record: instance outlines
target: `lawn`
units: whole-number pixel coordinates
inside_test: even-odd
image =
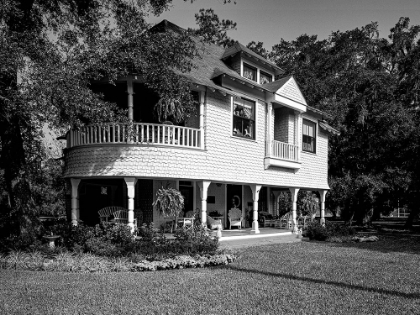
[[[399,314],[420,314],[420,237],[390,235],[384,236],[376,243],[345,244],[312,242],[270,245],[243,249],[239,253],[239,259],[231,265],[204,269],[191,269],[135,273],[82,274],[0,270],[0,314]]]

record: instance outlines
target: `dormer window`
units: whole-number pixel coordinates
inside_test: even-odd
[[[257,68],[255,68],[245,63],[243,65],[243,77],[247,78],[248,79],[253,81],[257,81]]]
[[[263,71],[260,71],[260,84],[264,84],[267,83],[272,82],[272,75],[267,73]]]

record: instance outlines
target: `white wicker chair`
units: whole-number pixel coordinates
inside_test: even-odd
[[[207,224],[210,228],[211,229],[218,229],[218,227],[219,225],[221,230],[223,229],[222,222],[220,219],[213,219],[212,217],[208,216],[207,217]]]
[[[229,222],[229,229],[233,228],[232,227],[232,226],[236,226],[240,229],[241,229],[242,221],[242,211],[238,208],[231,208],[228,214]]]
[[[109,218],[114,215],[114,212],[121,210],[126,210],[125,208],[117,206],[110,206],[100,209],[98,212],[98,214],[100,218],[100,222],[107,222],[111,220]]]
[[[193,211],[189,211],[185,213],[185,217],[178,218],[177,223],[177,227],[180,227],[188,229],[193,227],[194,219],[194,213]]]
[[[275,227],[280,228],[292,229],[293,227],[293,221],[292,214],[291,212],[287,212],[287,213],[275,221]]]
[[[124,224],[128,224],[128,210],[124,209],[125,210],[119,210],[113,213],[116,223]],[[138,219],[134,218],[134,226],[137,227],[137,220]]]

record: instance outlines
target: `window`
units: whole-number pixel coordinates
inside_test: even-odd
[[[314,153],[316,152],[316,124],[308,120],[303,119],[303,132],[302,147],[303,151]]]
[[[267,83],[272,82],[272,76],[269,74],[263,71],[260,71],[260,84],[264,84]]]
[[[251,80],[256,81],[257,81],[257,69],[245,63],[243,65],[243,77],[244,77]]]
[[[246,99],[238,98],[234,101],[233,114],[233,135],[246,138],[255,139],[255,102]]]

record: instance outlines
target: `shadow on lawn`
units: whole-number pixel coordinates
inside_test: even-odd
[[[396,296],[411,299],[420,299],[420,293],[408,293],[378,288],[374,288],[362,286],[333,281],[323,280],[300,276],[282,273],[277,273],[251,269],[242,268],[230,265],[223,267],[237,271],[243,272],[247,272],[286,279],[289,280],[295,280],[313,283],[331,285],[344,288],[369,292],[373,292],[383,294]]]
[[[329,242],[330,246],[339,247],[352,248],[367,249],[373,251],[377,251],[385,253],[395,252],[413,254],[420,255],[420,236],[407,234],[397,235],[399,234],[378,234],[379,240],[378,242],[360,243],[349,242],[347,243],[330,243]]]

